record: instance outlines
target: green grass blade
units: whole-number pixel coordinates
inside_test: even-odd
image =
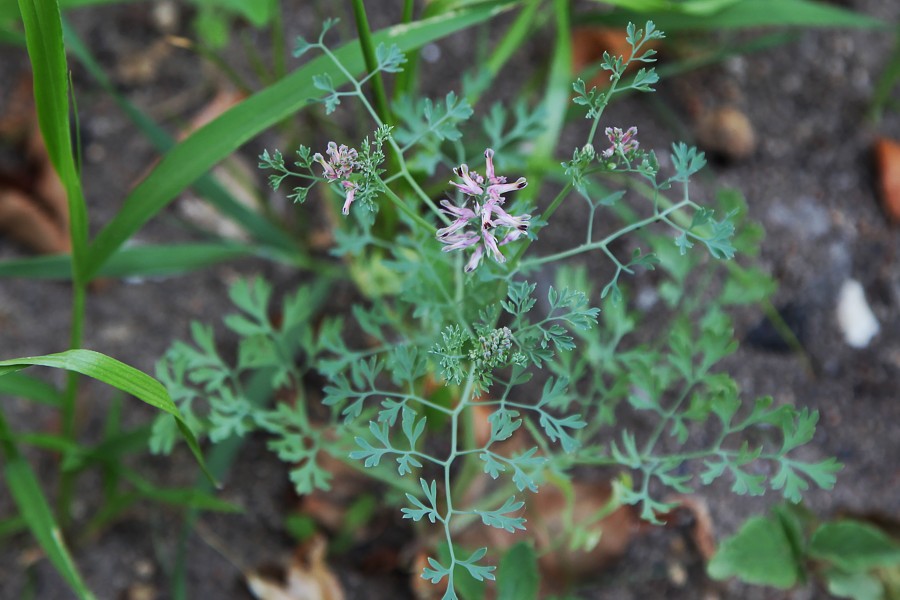
[[[27,49],[33,72],[35,101],[39,125],[50,159],[67,192],[73,260],[73,278],[79,285],[87,281],[84,274],[84,263],[87,256],[87,210],[73,152],[69,114],[69,83],[59,7],[56,2],[35,0],[18,0],[25,30]]]
[[[121,473],[124,479],[131,483],[142,497],[155,502],[178,506],[195,510],[234,513],[243,512],[240,507],[232,503],[217,498],[209,492],[193,487],[179,488],[161,487],[155,485],[128,469],[123,469]]]
[[[569,3],[565,0],[554,0],[553,4],[556,23],[556,39],[551,63],[542,103],[545,111],[544,129],[534,144],[534,150],[529,157],[529,171],[542,177],[542,173],[537,167],[553,158],[553,152],[557,148],[567,111],[570,105],[571,87],[573,77],[571,72],[572,58],[572,47]],[[541,183],[540,179],[535,178],[521,196],[519,200],[536,198],[540,194]]]
[[[43,366],[60,369],[91,377],[125,392],[173,416],[184,438],[204,472],[211,481],[215,481],[209,472],[195,436],[187,426],[180,412],[161,383],[141,371],[103,354],[90,350],[76,349],[60,353],[35,357],[29,357],[0,361],[0,376],[31,366]]]
[[[166,206],[177,194],[195,181],[213,166],[260,132],[288,117],[310,103],[310,97],[319,95],[312,85],[312,76],[327,72],[338,85],[344,78],[326,58],[319,57],[276,83],[248,98],[199,130],[171,150],[148,176],[125,200],[119,213],[97,236],[89,250],[87,275],[94,275],[116,250],[148,220]],[[384,42],[397,44],[403,52],[491,18],[511,6],[511,2],[499,0],[411,24],[384,29],[373,36],[374,43]],[[349,42],[335,52],[351,73],[361,73],[365,67],[357,42]]]
[[[80,599],[91,600],[95,598],[85,585],[63,540],[59,527],[57,526],[46,498],[41,490],[34,472],[22,457],[8,457],[4,470],[5,480],[17,507],[32,533],[53,564]]]
[[[62,533],[54,518],[48,502],[31,467],[21,455],[12,438],[5,419],[0,413],[0,446],[5,456],[5,463],[3,471],[5,481],[21,517],[51,562],[80,600],[96,600],[86,586],[74,563],[62,537]]]
[[[538,10],[542,4],[541,0],[528,0],[524,7],[498,44],[485,64],[485,68],[494,77],[498,76],[502,68],[517,51],[529,40]]]
[[[20,373],[12,373],[0,379],[0,395],[25,398],[32,401],[53,406],[60,406],[62,402],[62,394],[56,387],[40,379]]]
[[[72,8],[77,8],[98,5],[121,3],[130,2],[134,2],[137,0],[59,0],[59,7],[64,10]],[[19,13],[14,2],[2,2],[0,5],[0,22],[11,20],[19,19]]]
[[[177,275],[241,257],[267,255],[264,250],[237,243],[213,242],[209,243],[190,243],[161,246],[157,245],[133,246],[119,249],[96,275],[104,277],[160,277]],[[71,277],[70,255],[51,255],[0,262],[0,278],[18,277],[36,279],[67,280]],[[277,260],[287,260],[295,256],[269,255]]]
[[[679,10],[656,10],[646,13],[623,9],[618,9],[612,12],[594,15],[585,20],[586,24],[590,22],[624,26],[629,22],[641,22],[649,17],[656,23],[659,29],[672,33],[682,30],[703,30],[740,29],[769,26],[783,27],[788,26],[881,29],[891,27],[890,23],[834,5],[808,0],[741,0],[713,12],[689,14]]]

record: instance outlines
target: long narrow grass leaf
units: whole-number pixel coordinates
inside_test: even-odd
[[[649,13],[643,13],[631,10],[635,5],[630,2],[618,2],[624,7],[611,12],[598,13],[578,20],[583,23],[601,22],[607,24],[624,26],[629,22],[641,22],[650,16],[659,28],[669,33],[685,30],[706,30],[739,29],[770,26],[820,27],[882,29],[892,27],[891,23],[835,5],[807,0],[741,0],[710,13],[687,13],[682,10],[655,10]]]
[[[60,178],[67,194],[69,214],[69,226],[73,258],[73,278],[78,283],[86,282],[84,265],[87,248],[87,211],[78,171],[76,167],[70,130],[69,107],[69,83],[59,7],[56,2],[29,0],[18,0],[25,30],[28,53],[32,65],[34,93],[38,121],[50,161]]]
[[[42,490],[34,472],[22,456],[13,440],[5,418],[0,412],[0,447],[3,451],[5,462],[3,469],[4,480],[21,517],[53,565],[66,581],[70,588],[80,600],[94,600],[95,598],[85,584],[64,542],[61,531],[54,518],[47,499]]]
[[[266,254],[260,249],[241,244],[224,242],[212,243],[190,243],[161,246],[157,245],[133,246],[119,249],[103,266],[97,275],[107,277],[160,277],[177,275],[238,258]],[[71,276],[69,255],[51,255],[0,262],[0,278],[18,277],[36,279],[67,280]],[[287,256],[274,256],[278,260],[290,258]]]
[[[43,366],[60,369],[91,377],[125,392],[174,417],[181,432],[203,471],[211,481],[215,481],[207,468],[196,438],[185,422],[180,412],[161,383],[141,371],[103,354],[90,350],[76,349],[55,354],[0,361],[0,376],[31,366]]]

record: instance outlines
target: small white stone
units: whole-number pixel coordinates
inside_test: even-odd
[[[865,348],[881,328],[866,299],[864,290],[861,284],[853,279],[848,279],[843,283],[838,296],[837,313],[838,323],[847,344],[855,348]]]

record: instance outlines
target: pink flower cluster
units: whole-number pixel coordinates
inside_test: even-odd
[[[614,156],[620,156],[630,161],[633,157],[639,146],[639,142],[636,138],[637,134],[637,128],[633,126],[624,131],[617,127],[609,127],[605,129],[605,133],[611,143],[610,147],[602,152],[602,156],[606,158],[611,158]]]
[[[315,153],[312,158],[322,166],[325,179],[331,182],[340,180],[340,184],[346,191],[346,198],[342,210],[343,215],[348,215],[350,207],[354,200],[358,185],[349,179],[354,169],[359,166],[357,150],[342,144],[339,148],[334,141],[328,143],[326,152],[329,156],[327,162],[321,153]]]
[[[518,216],[509,215],[502,207],[505,201],[504,194],[525,188],[528,181],[523,177],[509,184],[505,176],[496,176],[493,163],[494,150],[488,148],[485,152],[487,180],[464,164],[453,171],[463,182],[449,182],[468,196],[466,204],[471,202],[471,206],[456,206],[448,200],[442,200],[443,211],[455,219],[451,224],[437,231],[437,239],[446,246],[442,250],[446,252],[473,247],[474,251],[465,268],[466,273],[477,269],[486,251],[499,264],[506,260],[499,247],[515,240],[527,233],[531,218],[529,214]]]

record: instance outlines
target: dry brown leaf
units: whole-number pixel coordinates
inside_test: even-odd
[[[664,515],[658,517],[669,526],[683,529],[692,543],[697,552],[704,561],[708,562],[716,552],[715,530],[707,503],[704,499],[698,496],[679,495],[668,498],[665,501],[677,504],[676,508]]]
[[[4,86],[0,91],[0,106],[4,107],[0,115],[0,138],[12,141],[18,141],[24,138],[30,131],[35,120],[35,111],[33,93],[33,81],[30,75],[23,74],[14,85]]]
[[[68,225],[68,203],[66,191],[50,161],[38,124],[34,107],[32,80],[30,75],[22,77],[2,95],[4,112],[0,120],[0,138],[13,149],[17,160],[2,167],[0,189],[0,232],[31,250],[40,253],[52,253],[67,252],[70,248]]]
[[[0,232],[19,243],[39,253],[59,253],[69,251],[70,247],[67,230],[63,230],[59,225],[28,196],[21,192],[13,189],[0,189]]]
[[[263,576],[257,572],[250,572],[245,575],[248,587],[256,599],[263,600],[343,600],[345,596],[340,582],[325,562],[327,544],[323,536],[318,535],[297,549],[282,581],[277,581]]]
[[[875,153],[881,196],[882,207],[890,221],[894,224],[900,224],[900,144],[887,138],[879,138],[875,144]]]
[[[37,167],[37,173],[33,185],[33,194],[52,214],[54,219],[68,237],[69,221],[68,196],[65,188],[50,160],[43,137],[35,118],[27,143],[27,152],[30,159]]]
[[[487,547],[495,564],[506,550],[517,542],[527,538],[533,540],[539,559],[541,582],[545,593],[561,590],[569,582],[594,576],[603,568],[623,555],[632,539],[640,530],[640,520],[631,506],[620,506],[604,517],[597,519],[607,508],[612,497],[612,487],[609,482],[573,482],[574,506],[568,508],[566,497],[561,489],[551,484],[543,486],[539,493],[528,496],[524,514],[528,520],[526,532],[511,533],[495,528],[485,527],[479,521],[457,537],[460,545],[470,548]],[[594,540],[589,549],[573,547],[573,540],[567,536],[566,530],[576,524],[581,532]],[[422,570],[413,573],[413,588],[417,586],[415,579]],[[429,596],[416,596],[424,600]]]

